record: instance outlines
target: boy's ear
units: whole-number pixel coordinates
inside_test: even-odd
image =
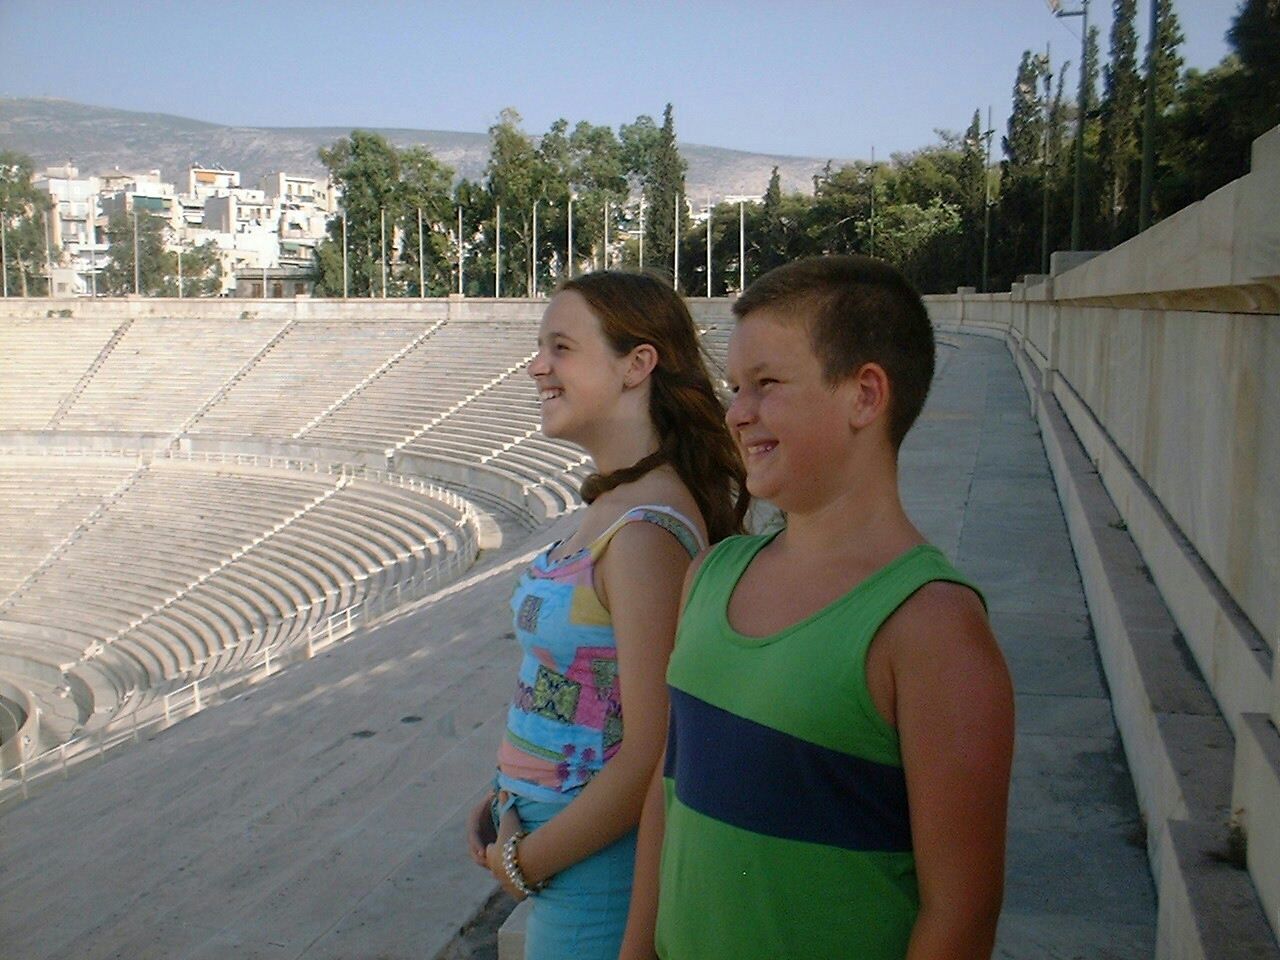
[[[849,413],[851,426],[861,431],[878,420],[887,416],[891,392],[890,382],[887,373],[879,364],[873,362],[863,363],[850,380],[852,391]]]

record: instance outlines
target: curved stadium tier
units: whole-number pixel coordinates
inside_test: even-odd
[[[537,403],[527,372],[543,302],[424,301],[407,307],[371,304],[157,301],[78,303],[27,301],[5,304],[0,319],[0,688],[0,767],[8,771],[70,744],[94,742],[170,711],[179,693],[199,701],[200,683],[234,683],[351,629],[353,623],[420,597],[466,571],[493,530],[528,532],[578,505],[577,487],[589,469],[581,450],[540,436]]]

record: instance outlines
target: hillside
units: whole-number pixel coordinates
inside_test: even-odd
[[[182,186],[186,169],[193,163],[240,170],[244,185],[256,185],[264,174],[277,171],[319,176],[324,172],[316,151],[350,132],[353,127],[262,127],[228,126],[165,114],[135,112],[45,98],[0,98],[0,147],[32,155],[39,169],[69,161],[87,175],[118,168],[139,170],[160,169],[164,178]],[[693,144],[680,144],[688,165],[687,186],[692,197],[764,193],[773,165],[779,167],[784,190],[812,191],[812,177],[822,169],[828,158],[768,155]],[[420,129],[373,129],[397,146],[424,145],[460,176],[480,178],[488,156],[488,134]]]

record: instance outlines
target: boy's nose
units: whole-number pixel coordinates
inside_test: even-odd
[[[745,391],[741,391],[733,395],[725,413],[725,420],[727,425],[731,430],[748,424],[753,416],[750,403]]]
[[[548,368],[542,351],[539,351],[529,363],[527,369],[528,374],[531,378],[535,378],[548,372]]]

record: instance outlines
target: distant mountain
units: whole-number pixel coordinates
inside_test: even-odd
[[[192,163],[241,171],[243,185],[256,186],[263,175],[277,171],[316,176],[325,173],[316,151],[351,133],[351,127],[257,127],[227,126],[165,114],[134,112],[46,98],[0,98],[0,147],[32,155],[38,169],[71,161],[86,176],[116,169],[141,171],[160,168],[163,178],[184,189],[186,171]],[[683,143],[679,147],[688,164],[687,185],[692,198],[764,193],[773,167],[778,166],[784,190],[811,192],[813,177],[829,159],[763,154]],[[411,129],[364,128],[374,130],[396,146],[423,145],[458,175],[474,179],[481,177],[488,158],[489,141],[486,133]]]

